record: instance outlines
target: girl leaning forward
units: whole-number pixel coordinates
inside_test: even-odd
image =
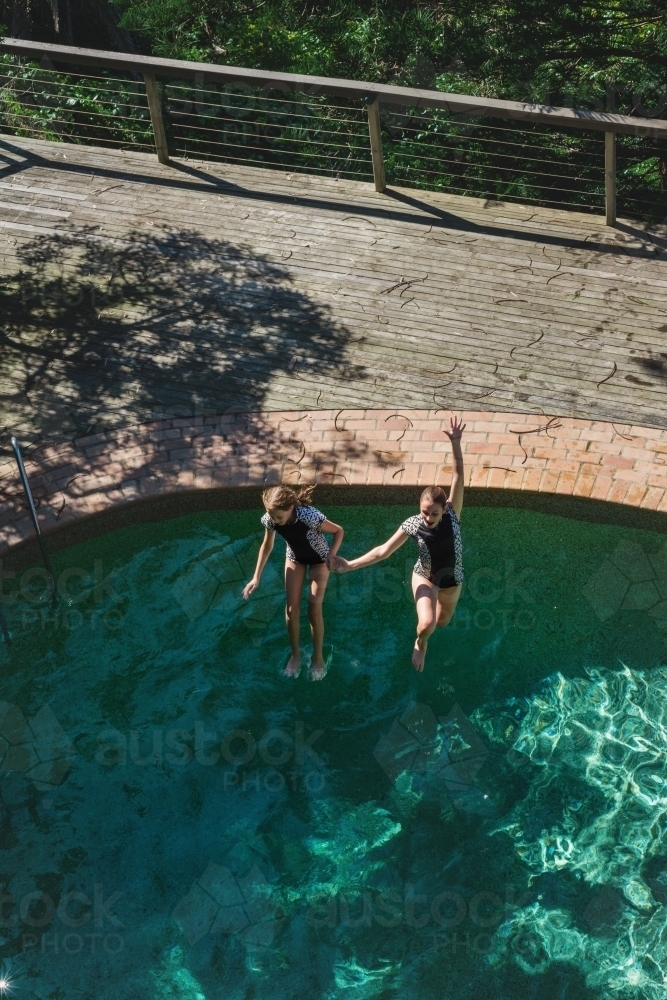
[[[266,532],[260,547],[254,575],[242,592],[246,600],[259,585],[263,570],[273,549],[276,532],[285,538],[287,545],[285,569],[286,604],[286,622],[291,648],[291,656],[284,671],[287,676],[298,678],[301,669],[300,630],[300,607],[302,591],[307,569],[309,570],[309,594],[308,613],[313,643],[312,680],[321,680],[326,674],[323,652],[324,628],[322,606],[330,568],[345,535],[342,527],[326,519],[325,515],[312,505],[311,499],[314,486],[293,489],[288,486],[278,486],[264,491],[262,498],[266,511],[261,520]],[[330,548],[323,535],[323,531],[333,536]]]
[[[418,619],[416,640],[412,655],[412,664],[417,671],[423,671],[428,640],[435,628],[446,626],[452,618],[461,593],[463,579],[462,550],[460,523],[464,490],[464,473],[461,438],[465,425],[457,418],[453,418],[446,433],[451,441],[454,463],[454,469],[448,498],[441,487],[428,487],[420,497],[420,514],[408,518],[386,542],[355,559],[349,561],[337,556],[331,567],[338,572],[345,572],[373,565],[388,558],[402,546],[410,535],[418,543],[419,557],[412,574],[412,585]]]

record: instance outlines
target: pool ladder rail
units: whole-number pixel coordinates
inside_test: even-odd
[[[52,597],[52,604],[55,609],[58,604],[56,581],[54,572],[45,545],[38,521],[36,509],[25,468],[19,444],[15,436],[11,436],[11,443],[16,459],[22,484],[25,492],[31,517],[44,564],[50,582]],[[0,625],[5,636],[5,641],[9,641],[9,633],[5,631],[7,622],[3,620]]]

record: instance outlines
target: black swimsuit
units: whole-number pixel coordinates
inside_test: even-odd
[[[326,519],[324,514],[312,506],[296,506],[295,511],[295,516],[291,523],[280,525],[273,521],[268,512],[264,514],[261,520],[262,525],[270,531],[275,531],[284,538],[287,544],[286,558],[293,562],[308,565],[317,565],[325,562],[329,552],[328,544],[321,531],[321,526]]]
[[[413,572],[427,579],[441,589],[457,586],[463,582],[462,545],[459,518],[448,500],[442,518],[435,528],[429,528],[420,515],[409,517],[401,526],[403,531],[416,539],[419,549],[419,557]]]

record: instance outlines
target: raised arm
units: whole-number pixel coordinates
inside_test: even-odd
[[[264,538],[260,546],[256,567],[253,577],[244,588],[242,593],[244,598],[248,599],[252,592],[258,588],[263,570],[273,549],[275,540],[275,532],[265,528]]]
[[[366,553],[352,560],[346,560],[338,557],[335,562],[335,568],[337,572],[346,572],[373,565],[388,558],[404,544],[408,536],[400,527],[385,543],[370,550]]]
[[[465,426],[459,418],[455,417],[450,420],[450,430],[445,432],[449,438],[452,446],[453,466],[453,472],[450,489],[449,500],[456,514],[460,519],[464,495],[464,467],[461,443],[462,434]]]

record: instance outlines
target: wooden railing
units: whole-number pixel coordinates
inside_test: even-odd
[[[604,132],[605,217],[607,225],[614,225],[616,218],[616,135],[646,136],[661,140],[667,140],[667,121],[586,110],[500,100],[359,81],[274,72],[41,43],[27,40],[5,38],[0,41],[0,51],[38,62],[45,69],[66,71],[69,66],[90,66],[143,75],[157,156],[161,163],[169,164],[169,154],[157,78],[188,78],[200,83],[241,83],[255,87],[304,94],[309,96],[332,95],[365,102],[367,110],[370,147],[375,188],[382,193],[386,188],[380,115],[380,104],[422,109],[440,109],[449,113],[536,123],[548,126],[555,130],[571,129]]]

